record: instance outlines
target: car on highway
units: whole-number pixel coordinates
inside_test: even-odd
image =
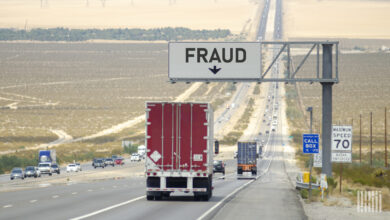
[[[68,164],[66,168],[66,172],[78,172],[78,168],[77,168],[76,164],[71,163],[73,164]]]
[[[12,169],[10,176],[10,180],[12,180],[18,178],[22,179],[23,181],[24,177],[24,173],[22,169],[23,168],[16,167]]]
[[[103,160],[104,159],[96,159],[98,160],[94,161],[93,167],[96,169],[98,167],[100,167],[105,168],[105,164]]]
[[[99,159],[101,158],[94,158],[92,162],[92,167],[94,167],[94,163]]]
[[[51,164],[51,168],[53,169],[53,173],[61,174],[60,173],[60,169],[58,165],[56,164]]]
[[[123,158],[118,158],[116,159],[115,160],[115,164],[118,165],[124,165],[124,161]]]
[[[38,172],[38,169],[36,167],[32,166],[28,166],[25,168],[24,175],[25,179],[27,177],[32,177],[36,178],[41,176],[40,172]]]
[[[47,162],[42,162],[44,163],[39,163],[38,166],[38,168],[42,175],[43,174],[47,174],[51,176],[53,172],[53,169],[51,167],[51,163]]]
[[[134,161],[138,162],[142,160],[141,159],[140,157],[137,153],[133,153],[130,158],[130,161]]]
[[[76,166],[78,171],[82,171],[81,164],[79,163],[75,163]]]
[[[108,165],[115,166],[114,160],[111,158],[106,158],[104,162],[105,166],[110,166]]]
[[[224,176],[225,174],[225,163],[223,161],[219,160],[214,160],[213,163],[213,173],[215,173],[219,172],[223,174]]]

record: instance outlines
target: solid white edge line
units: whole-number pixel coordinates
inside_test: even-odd
[[[106,208],[98,210],[94,212],[81,216],[73,218],[70,219],[72,220],[79,220],[83,219],[99,214],[121,206],[126,205],[128,204],[144,198],[145,198],[145,196],[141,196],[134,199],[129,200],[118,204],[110,206]]]
[[[270,166],[273,160],[275,148],[275,143],[273,143],[272,150],[273,148],[272,156],[270,162],[269,162],[267,167],[265,171],[254,179],[253,179],[246,183],[241,186],[232,192],[223,199],[208,210],[202,215],[198,218],[197,219],[197,220],[201,220],[203,219],[213,211],[217,208],[226,200],[235,194],[243,188],[245,187],[259,178],[268,172]],[[268,142],[267,143],[268,145]]]
[[[202,220],[204,218],[214,210],[220,206],[223,202],[232,196],[240,190],[254,181],[256,180],[250,180],[250,181],[242,185],[238,188],[232,192],[223,199],[208,210],[203,215],[196,219],[198,220]]]

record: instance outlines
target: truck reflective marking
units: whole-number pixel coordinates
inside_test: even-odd
[[[154,151],[151,155],[150,157],[152,158],[154,162],[157,162],[161,157],[160,153],[156,151]]]

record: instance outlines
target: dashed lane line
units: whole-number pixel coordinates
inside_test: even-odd
[[[141,196],[121,203],[107,207],[85,215],[73,218],[70,220],[79,220],[84,219],[89,217],[94,216],[107,211],[126,205],[139,200],[145,198],[145,196]]]

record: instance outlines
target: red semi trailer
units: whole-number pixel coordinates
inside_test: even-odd
[[[165,102],[146,102],[146,139],[145,137],[146,152],[145,173],[146,177],[146,195],[148,200],[159,200],[163,197],[169,197],[170,193],[175,192],[180,192],[193,193],[195,200],[209,200],[212,195],[213,153],[213,111],[210,103],[187,103]]]

